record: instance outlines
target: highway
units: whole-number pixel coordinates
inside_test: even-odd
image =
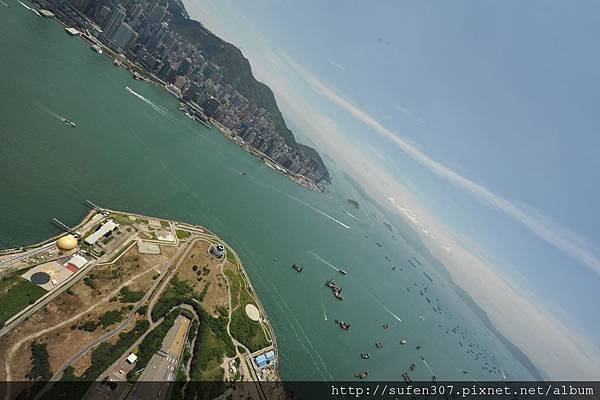
[[[169,394],[170,388],[170,383],[176,379],[180,361],[188,331],[191,325],[191,321],[183,315],[179,315],[171,328],[167,333],[164,339],[160,350],[154,354],[133,389],[129,398],[131,400],[165,400]]]

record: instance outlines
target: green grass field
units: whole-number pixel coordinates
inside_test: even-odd
[[[4,326],[4,323],[14,315],[29,305],[32,304],[39,298],[47,292],[44,289],[19,276],[4,277],[0,282],[0,325]]]

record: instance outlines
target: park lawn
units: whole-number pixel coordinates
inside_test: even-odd
[[[231,331],[231,335],[247,347],[252,353],[266,347],[270,344],[266,339],[263,329],[259,322],[256,322],[249,319],[246,314],[244,308],[240,307],[232,314],[230,329]]]
[[[235,267],[232,269],[225,269],[224,271],[231,285],[232,307],[232,315],[230,328],[232,336],[242,343],[253,352],[268,346],[269,345],[263,329],[259,322],[252,321],[247,316],[245,312],[245,306],[250,303],[256,306],[256,301],[253,296],[249,293],[246,287],[242,286],[244,281],[240,271]]]
[[[177,238],[180,240],[187,239],[191,234],[190,232],[178,229],[176,231]]]
[[[4,323],[14,315],[29,305],[33,303],[47,292],[42,288],[19,276],[13,276],[3,279],[0,285],[0,325],[4,325]]]

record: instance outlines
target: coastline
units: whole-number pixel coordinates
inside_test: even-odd
[[[129,60],[124,53],[117,53],[90,34],[82,30],[78,34],[71,36],[78,36],[91,46],[96,46],[102,50],[102,55],[106,54],[109,57],[120,62],[116,67],[122,67],[132,74],[132,78],[136,80],[140,80],[154,84],[160,87],[181,102],[182,98],[168,89],[170,85],[157,77],[151,72],[142,66]],[[229,139],[261,161],[270,168],[298,184],[309,190],[323,193],[326,190],[302,175],[293,173],[280,165],[265,154],[242,142],[225,127],[212,118],[208,118],[208,124],[203,121],[197,121],[208,127],[214,127],[225,137]],[[39,8],[37,11],[41,18],[54,19],[66,29],[73,28],[55,15],[51,16],[44,16],[39,14],[39,11],[46,11],[40,3],[36,0],[29,0]],[[93,23],[83,16],[88,22]]]

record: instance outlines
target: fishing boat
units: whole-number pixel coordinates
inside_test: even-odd
[[[337,320],[336,318],[335,323],[337,323],[342,330],[349,330],[350,326],[351,325],[341,320]]]
[[[360,379],[364,379],[367,378],[368,374],[368,371],[361,371],[363,372],[359,372],[355,373],[355,377]]]

